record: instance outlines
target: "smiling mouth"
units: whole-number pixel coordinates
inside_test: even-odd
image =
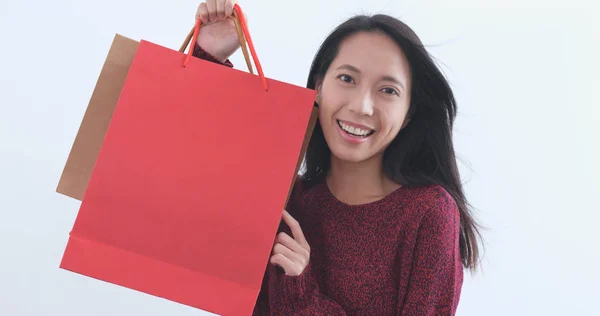
[[[370,136],[376,131],[371,129],[365,128],[360,128],[351,126],[339,120],[337,120],[337,122],[341,129],[345,132],[351,136],[361,138],[365,138]]]

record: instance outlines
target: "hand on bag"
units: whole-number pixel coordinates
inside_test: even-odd
[[[300,276],[309,263],[310,257],[310,246],[306,240],[298,221],[293,218],[288,212],[284,210],[283,215],[283,219],[290,228],[293,236],[293,238],[283,232],[278,234],[273,250],[273,254],[270,260],[271,264],[277,265],[284,269],[286,275],[291,276]]]
[[[207,0],[199,5],[196,15],[196,19],[200,18],[202,22],[202,26],[200,29],[197,40],[198,45],[204,49],[209,54],[222,61],[227,60],[239,47],[239,41],[235,25],[233,19],[233,10],[236,0]]]

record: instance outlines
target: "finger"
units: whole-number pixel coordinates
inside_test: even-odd
[[[234,4],[238,1],[230,0],[226,0],[225,5],[225,16],[228,17],[232,15],[233,13]]]
[[[226,17],[225,12],[225,0],[217,0],[216,3],[217,20],[221,21],[225,20]]]
[[[284,270],[286,275],[288,275],[294,271],[295,269],[295,265],[293,261],[281,254],[276,254],[271,257],[270,262],[271,264],[280,266]]]
[[[246,14],[242,14],[243,18],[240,16],[241,21],[240,22],[247,27],[249,27],[248,20],[248,18]],[[237,0],[233,0],[234,6],[239,2]],[[233,11],[233,8],[232,9]]]
[[[287,258],[294,262],[298,261],[302,261],[296,253],[289,248],[280,243],[277,243],[273,248],[273,255],[277,254],[281,254]]]
[[[292,234],[296,240],[299,244],[306,248],[308,248],[308,243],[306,240],[302,230],[297,220],[295,220],[285,209],[283,212],[283,218],[286,224],[290,227]]]
[[[306,249],[300,245],[297,241],[287,234],[283,232],[282,232],[277,235],[276,242],[279,243],[288,248],[294,252],[299,254],[303,256],[307,255],[307,249]]]
[[[196,15],[196,18],[200,18],[203,24],[205,24],[209,22],[209,19],[207,6],[208,5],[204,2],[199,5]]]
[[[206,1],[207,5],[209,18],[210,22],[213,22],[217,20],[217,14],[216,9],[217,11],[216,4],[216,0],[208,0]]]

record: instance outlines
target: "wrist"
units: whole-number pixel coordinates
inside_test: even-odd
[[[219,49],[217,44],[216,46],[216,41],[203,37],[199,37],[197,41],[197,45],[205,52],[215,59],[221,62],[221,63],[225,63],[230,56],[228,56],[221,51]]]
[[[298,295],[298,297],[302,297],[305,293],[311,291],[314,286],[311,274],[311,266],[310,262],[301,274],[297,276],[288,276],[283,272],[278,272],[279,276],[279,282],[282,287],[280,288],[289,289],[293,289],[293,295]],[[292,293],[288,294],[292,295]]]

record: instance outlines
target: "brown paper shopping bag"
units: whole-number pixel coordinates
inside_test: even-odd
[[[138,48],[139,42],[121,35],[116,34],[90,100],[61,176],[56,190],[57,192],[78,200],[82,200],[103,142],[107,130],[133,59]],[[253,74],[250,58],[240,24],[236,16],[234,20],[237,28],[243,54],[249,71]],[[178,51],[184,52],[190,41],[193,33],[193,28]]]
[[[76,199],[82,200],[105,135],[131,64],[138,47],[139,42],[117,34],[114,39],[89,103],[57,187],[58,192]]]

